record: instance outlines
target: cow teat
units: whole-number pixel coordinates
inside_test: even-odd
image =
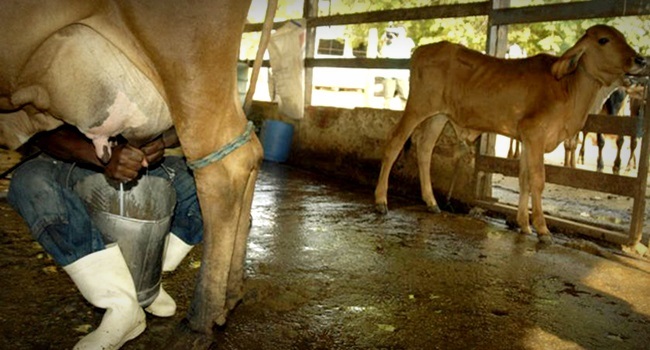
[[[98,158],[103,164],[107,164],[110,160],[112,155],[111,148],[108,138],[104,137],[98,137],[96,138],[92,138],[92,141],[95,148],[96,154]]]

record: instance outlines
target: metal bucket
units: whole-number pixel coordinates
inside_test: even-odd
[[[124,185],[122,204],[123,215],[120,215],[120,184],[108,180],[102,173],[85,177],[75,185],[74,190],[84,201],[95,224],[103,235],[106,243],[117,243],[120,248],[131,273],[136,288],[139,304],[143,307],[150,305],[158,295],[162,274],[162,260],[165,242],[170,226],[171,218],[176,201],[175,191],[170,182],[162,177],[144,176],[138,180]]]

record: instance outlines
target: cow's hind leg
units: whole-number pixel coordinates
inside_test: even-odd
[[[250,172],[243,196],[243,204],[239,217],[238,230],[233,254],[228,285],[226,305],[227,312],[231,310],[239,303],[243,296],[244,266],[246,254],[247,240],[251,225],[251,206],[257,177],[259,170],[256,168]]]
[[[253,134],[251,140],[221,160],[194,171],[205,229],[203,248],[203,257],[195,292],[188,314],[189,326],[192,330],[211,335],[213,324],[221,325],[225,323],[229,307],[228,296],[240,294],[233,291],[241,288],[241,280],[230,287],[234,279],[243,277],[241,268],[244,243],[249,227],[250,208],[252,199],[252,189],[262,157],[261,145]],[[183,144],[184,150],[187,144]]]
[[[426,119],[426,116],[422,117],[409,109],[409,104],[407,103],[406,109],[402,117],[392,130],[388,141],[385,147],[382,162],[381,169],[375,191],[375,207],[378,212],[383,214],[387,213],[387,198],[388,182],[391,169],[399,154],[404,144],[413,131],[422,121]]]
[[[626,168],[626,172],[628,172],[632,170],[632,169],[636,169],[637,165],[636,156],[635,152],[638,142],[637,138],[635,136],[631,136],[630,139],[630,156],[628,160]]]
[[[603,151],[605,144],[605,140],[603,134],[599,133],[598,132],[597,137],[598,154],[597,163],[597,170],[598,172],[602,172],[604,168]]]
[[[578,134],[564,141],[565,154],[564,157],[564,167],[576,168],[576,152],[578,141],[579,136]]]
[[[616,141],[617,150],[616,155],[614,162],[612,172],[613,170],[613,173],[618,175],[620,173],[621,163],[622,163],[621,154],[624,141],[624,136],[620,135],[618,135]]]
[[[627,164],[626,171],[629,171],[637,168],[637,161],[635,151],[638,144],[638,138],[634,135],[630,135],[630,157]],[[637,122],[636,125],[639,126],[638,119],[642,117],[640,113],[641,106],[643,98],[643,95],[639,96],[631,96],[630,107],[630,115],[634,117]],[[636,93],[642,93],[643,89],[639,92]],[[635,129],[635,135],[637,132]],[[642,86],[639,88],[643,88]]]
[[[576,142],[580,143],[580,149],[578,152],[578,157],[577,162],[581,164],[584,164],[585,149],[587,138],[587,133],[585,132],[581,132],[582,134],[582,142],[579,141],[579,140]]]
[[[513,138],[510,138],[509,143],[509,147],[507,155],[508,160],[509,159],[518,159],[519,157],[519,153],[518,155],[519,149],[519,141]]]
[[[428,210],[433,213],[439,213],[440,210],[434,197],[430,175],[432,153],[437,141],[443,130],[447,122],[447,118],[441,114],[430,118],[423,122],[420,128],[416,129],[412,137],[416,142],[418,165],[421,193],[422,198],[427,205]]]
[[[243,273],[242,267],[245,244],[250,226],[250,212],[254,187],[262,157],[262,150],[259,142],[253,133],[250,140],[221,160],[194,171],[204,224],[203,258],[193,298],[186,317],[171,335],[165,345],[165,349],[206,349],[214,347],[212,332],[214,324],[223,325],[230,309],[236,304],[233,300],[241,297],[242,283]],[[182,142],[184,150],[198,143],[186,138]],[[189,135],[193,135],[197,129],[192,129]]]

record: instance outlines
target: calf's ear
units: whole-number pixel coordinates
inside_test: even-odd
[[[584,54],[585,50],[584,48],[581,48],[576,45],[565,52],[552,66],[552,73],[556,79],[560,79],[576,70],[578,66],[580,58]]]

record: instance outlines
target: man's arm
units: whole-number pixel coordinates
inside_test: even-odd
[[[74,127],[70,125],[65,124],[62,126],[53,130],[39,133],[34,136],[31,142],[45,153],[57,159],[68,162],[73,162],[82,163],[88,165],[92,165],[103,169],[105,165],[97,158],[92,142]]]
[[[140,148],[144,153],[147,161],[147,165],[152,165],[157,163],[164,157],[164,153],[166,148],[171,148],[178,147],[180,143],[174,127],[172,127],[159,136],[155,139],[144,145]]]
[[[178,147],[180,146],[180,142],[178,136],[176,132],[175,127],[171,127],[171,128],[164,132],[161,136],[166,148],[173,148]]]
[[[75,162],[96,167],[98,171],[102,171],[109,177],[121,181],[127,182],[137,177],[140,170],[149,164],[153,164],[161,160],[164,154],[164,143],[161,136],[139,149],[127,144],[120,144],[112,148],[112,156],[107,164],[103,164],[96,155],[93,143],[73,126],[65,125],[53,130],[35,135],[33,143],[45,153],[62,161]]]

